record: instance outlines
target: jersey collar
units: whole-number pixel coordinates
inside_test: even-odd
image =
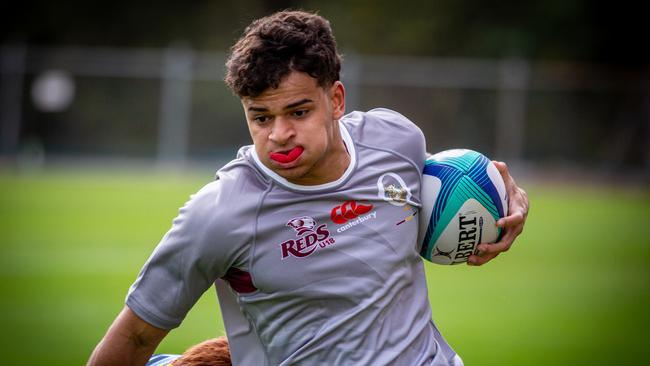
[[[263,164],[259,158],[253,145],[251,153],[256,166],[265,174],[281,185],[287,188],[298,191],[309,192],[331,189],[340,185],[347,180],[355,168],[357,159],[354,143],[349,133],[343,123],[339,121],[339,127],[343,141],[350,156],[350,163],[341,177],[334,181],[318,185],[303,185],[295,184],[290,182],[273,171]]]

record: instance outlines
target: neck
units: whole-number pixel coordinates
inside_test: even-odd
[[[305,176],[295,180],[288,179],[289,182],[301,185],[318,185],[333,182],[342,177],[352,161],[347,147],[341,133],[338,121],[337,121],[333,130],[332,128],[333,137],[332,139],[333,143],[331,147],[320,160],[316,163],[318,166],[309,176]]]

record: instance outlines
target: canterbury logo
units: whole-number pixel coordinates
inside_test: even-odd
[[[334,207],[331,212],[331,219],[334,223],[339,224],[343,224],[350,220],[357,218],[358,216],[366,213],[373,209],[373,204],[359,204],[355,201],[346,201],[341,205]]]

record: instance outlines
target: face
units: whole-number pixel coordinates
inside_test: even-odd
[[[338,80],[331,87],[323,88],[317,84],[317,80],[305,73],[294,71],[282,80],[278,87],[274,89],[270,88],[257,97],[243,97],[242,101],[250,133],[258,156],[263,164],[282,177],[295,184],[308,185],[322,184],[336,180],[343,174],[349,163],[350,159],[340,134],[338,120],[344,115],[344,87]]]

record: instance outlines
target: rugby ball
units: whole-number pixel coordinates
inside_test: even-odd
[[[420,252],[421,256],[434,263],[444,265],[465,263],[471,254],[475,253],[478,243],[493,243],[499,240],[501,229],[495,226],[497,220],[507,215],[508,199],[504,182],[499,172],[490,159],[478,152],[465,149],[454,149],[441,152],[430,157],[426,160],[423,172],[419,234]]]

